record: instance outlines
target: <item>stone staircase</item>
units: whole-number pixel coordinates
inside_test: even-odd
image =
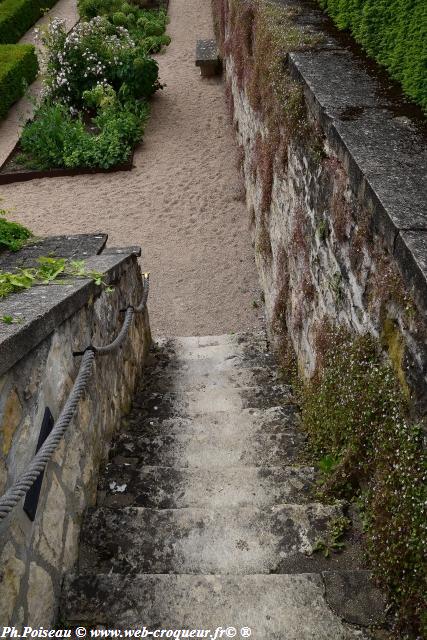
[[[110,461],[100,482],[97,507],[87,513],[82,531],[77,575],[68,575],[63,588],[61,618],[71,626],[102,627],[109,629],[211,629],[234,627],[238,638],[250,627],[255,640],[349,640],[369,637],[366,627],[382,618],[382,600],[369,581],[369,572],[360,568],[357,539],[349,540],[348,549],[328,559],[312,551],[316,541],[324,535],[330,521],[343,514],[343,505],[316,504],[311,498],[315,470],[296,463],[303,441],[290,388],[278,382],[277,371],[263,335],[242,334],[200,338],[178,338],[162,341],[153,353],[153,363],[136,395],[133,408],[113,446]]]

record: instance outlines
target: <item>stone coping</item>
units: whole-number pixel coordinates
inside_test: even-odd
[[[309,108],[321,124],[329,143],[348,171],[354,193],[366,203],[372,212],[374,225],[397,264],[408,287],[423,310],[427,310],[427,162],[426,125],[417,108],[405,103],[397,93],[391,80],[387,80],[374,63],[363,58],[349,39],[337,33],[326,16],[309,2],[290,0],[283,0],[278,3],[283,6],[298,7],[301,12],[296,21],[304,30],[324,36],[321,44],[312,50],[289,53],[286,62],[292,76],[302,84]]]
[[[17,267],[32,267],[36,266],[38,258],[43,256],[58,257],[73,259],[85,259],[89,256],[99,255],[104,249],[108,238],[107,234],[100,232],[93,234],[82,234],[62,236],[52,236],[41,238],[34,238],[18,252],[5,251],[0,253],[0,269],[4,271],[9,271]]]
[[[0,322],[0,377],[4,373],[48,336],[59,326],[95,296],[100,295],[103,289],[88,278],[67,278],[65,284],[53,283],[49,285],[40,285],[0,300],[0,317],[7,314],[22,321],[18,324],[7,324]],[[94,234],[90,243],[90,235],[81,235],[81,252],[77,251],[76,246],[79,241],[79,236],[64,236],[62,243],[60,237],[45,240],[47,244],[53,242],[57,248],[57,255],[62,257],[69,256],[84,259],[87,269],[103,273],[105,284],[113,284],[127,268],[131,261],[140,255],[140,249],[136,247],[115,249],[110,247],[101,254],[88,256],[85,252],[90,245],[97,247],[105,245],[106,238],[105,234]],[[20,252],[15,255],[18,262]],[[129,303],[140,302],[131,299]]]

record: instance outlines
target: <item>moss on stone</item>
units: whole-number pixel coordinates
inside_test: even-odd
[[[383,345],[387,351],[392,365],[400,385],[402,392],[408,401],[410,398],[410,390],[407,381],[404,367],[405,345],[404,339],[397,323],[388,317],[384,320],[381,340]]]

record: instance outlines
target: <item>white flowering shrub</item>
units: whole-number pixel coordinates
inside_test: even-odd
[[[45,49],[44,61],[45,85],[45,95],[77,109],[82,107],[82,94],[98,85],[105,86],[110,85],[117,91],[126,89],[126,97],[149,97],[158,87],[158,64],[146,55],[145,51],[137,47],[125,28],[113,25],[105,18],[98,16],[87,22],[80,22],[71,32],[67,34],[64,21],[57,19],[52,20],[47,29],[40,36]]]
[[[363,509],[367,535],[367,549],[370,561],[383,588],[388,590],[391,602],[400,610],[400,620],[409,631],[411,638],[427,631],[427,619],[424,607],[427,581],[427,566],[424,558],[427,545],[427,456],[422,429],[414,424],[410,417],[408,404],[391,364],[385,359],[378,341],[368,335],[351,337],[345,331],[325,328],[321,341],[324,345],[320,364],[313,378],[302,390],[302,413],[303,423],[309,435],[309,446],[323,473],[325,495],[329,495],[358,500]]]

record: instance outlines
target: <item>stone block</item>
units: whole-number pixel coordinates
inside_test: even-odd
[[[2,438],[2,450],[5,457],[8,453],[12,444],[13,437],[16,430],[20,423],[22,416],[22,406],[16,390],[13,388],[9,393],[5,403],[2,418],[0,429],[0,434]]]
[[[0,556],[0,624],[9,624],[12,616],[19,593],[21,580],[25,570],[25,566],[23,562],[17,558],[15,549],[11,542],[7,542]]]
[[[28,614],[27,624],[34,627],[41,625],[45,625],[53,619],[56,607],[54,590],[51,576],[41,567],[34,562],[30,563],[27,598]]]
[[[221,72],[222,66],[216,41],[212,39],[206,40],[198,40],[196,46],[196,58],[195,63],[200,69],[202,77],[211,77],[217,75]]]
[[[0,459],[0,495],[3,494],[6,488],[7,482],[7,472],[6,465],[4,460]]]
[[[42,516],[38,524],[38,537],[35,546],[45,561],[54,567],[57,567],[62,554],[64,522],[67,505],[66,497],[56,476],[53,473],[45,476],[43,489],[48,491],[47,499],[43,507],[43,511]]]

